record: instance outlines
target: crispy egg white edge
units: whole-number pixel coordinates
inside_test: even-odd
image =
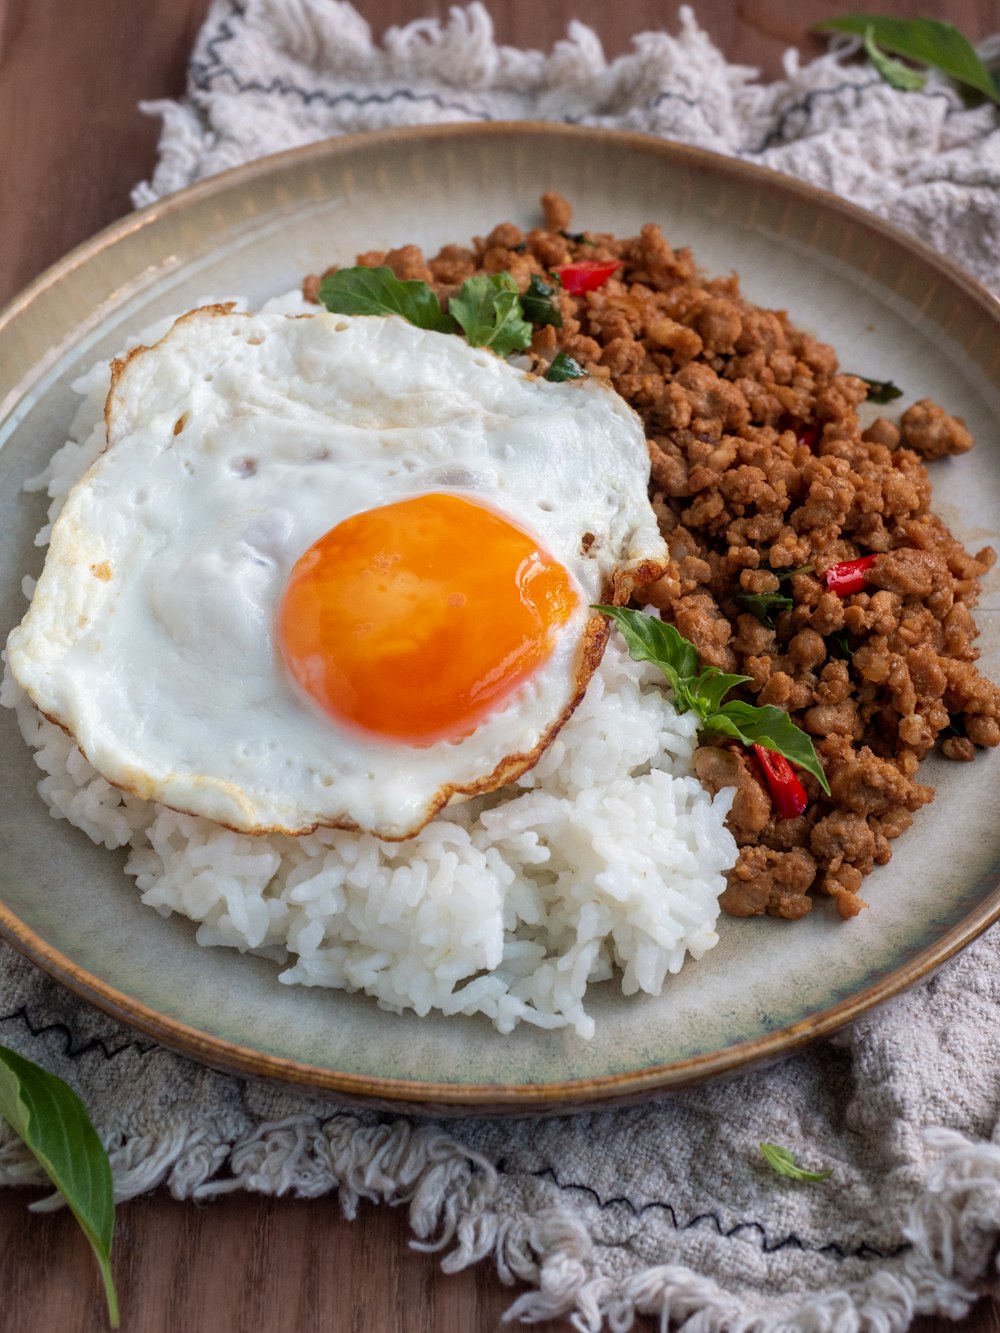
[[[206,816],[246,832],[304,832],[320,824],[375,828],[381,836],[403,838],[417,831],[446,801],[502,785],[533,764],[575,706],[602,652],[608,629],[602,617],[586,613],[559,705],[527,741],[504,753],[494,745],[480,772],[461,772],[455,781],[433,778],[421,795],[399,802],[398,784],[392,787],[395,810],[340,809],[335,801],[322,808],[294,809],[263,794],[252,797],[231,780],[164,768],[150,774],[127,740],[113,745],[101,735],[100,724],[60,669],[121,582],[101,545],[94,545],[83,515],[97,479],[105,475],[118,451],[143,430],[143,413],[159,422],[156,448],[171,447],[163,435],[169,418],[171,432],[191,401],[163,384],[152,352],[186,343],[185,333],[210,321],[225,334],[213,347],[215,362],[198,355],[186,382],[224,371],[234,338],[246,346],[261,333],[265,344],[276,321],[285,327],[289,317],[234,314],[226,307],[210,307],[184,315],[153,348],[138,348],[117,366],[108,402],[109,446],[71,493],[54,530],[51,550],[30,610],[8,644],[12,671],[42,712],[72,733],[89,759],[109,780],[144,797]],[[511,367],[484,349],[471,349],[460,338],[417,330],[399,319],[376,321],[394,353],[431,349],[460,375],[531,385],[545,397],[576,403],[586,394],[587,417],[605,412],[631,443],[631,469],[638,472],[644,512],[635,518],[624,538],[627,550],[599,553],[599,585],[583,594],[590,600],[626,600],[634,582],[656,576],[666,561],[666,549],[647,501],[648,461],[644,433],[636,415],[608,385],[592,380],[552,384]],[[322,314],[306,317],[338,335],[372,328],[375,320]],[[396,766],[413,758],[411,747],[378,744]],[[55,617],[44,613],[51,597],[64,609]],[[441,742],[451,759],[465,742]],[[566,561],[564,550],[550,553]]]

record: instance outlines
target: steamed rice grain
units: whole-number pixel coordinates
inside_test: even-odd
[[[69,736],[41,716],[8,675],[0,688],[0,703],[16,709],[20,728],[44,775],[38,789],[54,817],[67,819],[99,845],[130,848],[126,866],[144,902],[166,917],[176,911],[198,923],[197,943],[255,951],[281,964],[280,982],[363,991],[388,1010],[487,1016],[502,1033],[525,1021],[547,1029],[569,1025],[586,1038],[594,1025],[583,1004],[587,987],[617,974],[624,994],[657,993],[688,956],[698,959],[717,942],[718,899],[737,851],[724,822],[732,793],[711,798],[691,774],[697,719],[676,713],[655,669],[632,661],[613,639],[579,707],[533,770],[502,791],[452,806],[403,844],[336,829],[321,829],[301,838],[248,836],[134,797],[113,787],[92,768]],[[102,448],[108,368],[101,364],[75,385],[85,398],[68,441],[33,487],[49,490],[49,523],[36,540],[43,545],[67,491]],[[296,314],[296,298],[286,297],[272,306]],[[159,337],[169,322],[145,333],[145,341]]]

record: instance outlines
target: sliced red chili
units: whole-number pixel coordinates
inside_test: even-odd
[[[796,434],[797,443],[812,450],[820,438],[820,427],[816,425],[805,425],[799,427]]]
[[[878,556],[873,554],[852,560],[840,562],[829,567],[823,577],[827,588],[843,597],[862,591],[867,584],[866,572],[873,564]]]
[[[577,295],[598,289],[623,265],[622,261],[601,262],[597,261],[580,261],[556,267],[553,271],[559,278],[564,289],[572,295]]]
[[[806,808],[808,801],[805,789],[788,760],[781,755],[758,744],[753,744],[752,749],[765,778],[776,810],[781,819],[793,818],[802,814]]]

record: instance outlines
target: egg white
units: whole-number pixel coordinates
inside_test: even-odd
[[[105,778],[142,796],[247,832],[305,832],[321,824],[354,827],[398,839],[415,833],[446,801],[499,786],[532,764],[577,702],[601,650],[605,629],[588,604],[627,591],[662,568],[667,554],[647,498],[649,464],[643,426],[622,399],[599,380],[547,383],[456,337],[420,330],[398,319],[240,314],[210,306],[181,317],[161,341],[116,364],[107,410],[108,447],[72,491],[53,529],[50,549],[30,609],[7,643],[11,671],[42,712],[65,727]],[[577,610],[558,632],[553,655],[466,738],[420,747],[371,739],[335,723],[302,694],[283,668],[273,637],[277,605],[294,562],[325,532],[352,514],[429,491],[450,491],[482,500],[528,530],[569,572],[579,591]]]

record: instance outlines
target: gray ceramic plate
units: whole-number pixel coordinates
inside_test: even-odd
[[[427,248],[485,233],[499,219],[534,224],[542,191],[555,188],[573,199],[579,226],[627,234],[655,219],[675,245],[691,244],[707,272],[738,271],[750,299],[779,308],[836,346],[844,366],[903,385],[909,399],[929,395],[965,418],[980,442],[972,455],[933,466],[937,509],[971,547],[995,540],[1000,526],[1000,306],[939,258],[849,205],[758,168],[637,136],[546,126],[454,126],[349,138],[303,149],[219,177],[115,225],[45,274],[0,316],[2,634],[23,614],[19,575],[41,564],[32,542],[44,506],[19,488],[63,440],[73,413],[72,378],[156,316],[188,307],[207,296],[247,293],[254,302],[297,285],[302,275],[366,250],[414,240]],[[864,886],[871,910],[842,924],[823,901],[802,923],[722,920],[720,946],[670,982],[662,998],[623,999],[609,983],[592,995],[598,1035],[590,1042],[524,1027],[502,1038],[484,1020],[387,1015],[363,996],[282,987],[269,962],[195,945],[193,925],[143,909],[118,859],[49,817],[35,791],[36,771],[7,710],[1,716],[6,794],[0,826],[0,931],[37,962],[84,997],[165,1042],[209,1063],[386,1103],[493,1111],[576,1107],[633,1098],[777,1058],[892,995],[941,963],[1000,914],[1000,795],[995,754],[965,765],[928,762],[926,780],[940,783],[938,797]],[[986,669],[1000,675],[1000,576],[991,575],[979,614]]]

